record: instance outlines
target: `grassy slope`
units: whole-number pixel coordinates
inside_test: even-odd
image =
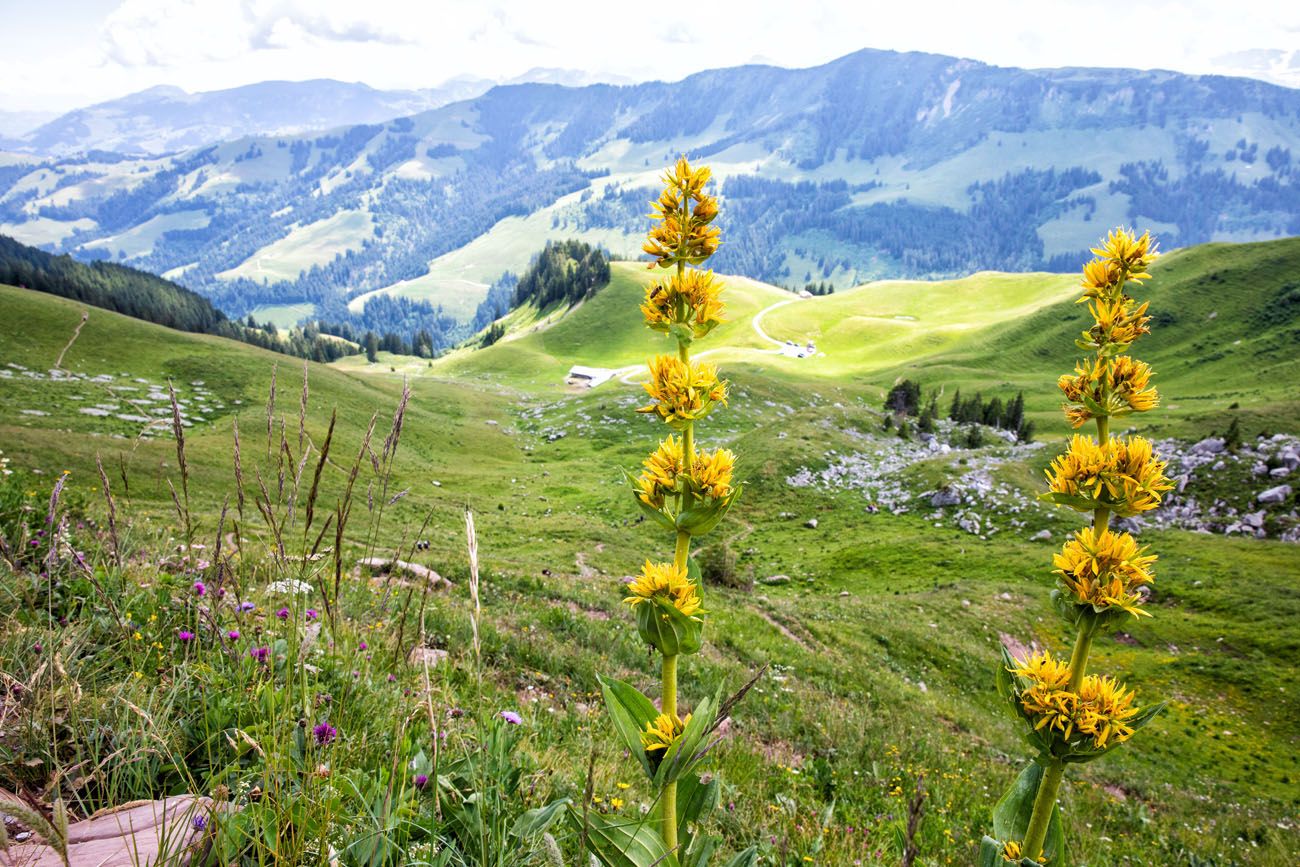
[[[1300,414],[1300,397],[1294,387],[1300,368],[1300,237],[1271,242],[1239,245],[1209,244],[1172,253],[1158,261],[1146,289],[1137,294],[1152,303],[1153,333],[1143,338],[1137,353],[1154,366],[1166,411],[1152,415],[1151,423],[1163,428],[1190,430],[1226,427],[1227,408],[1234,402],[1241,404],[1243,430],[1294,430]],[[889,366],[886,375],[909,375],[927,382],[945,382],[973,388],[1003,383],[1026,390],[1028,404],[1041,410],[1055,410],[1057,395],[1042,388],[1043,380],[1071,370],[1064,350],[1087,323],[1087,312],[1064,300],[1024,318],[971,334],[941,352]]]
[[[638,310],[646,286],[657,274],[638,263],[613,263],[611,284],[552,324],[540,323],[536,317],[529,317],[515,334],[486,350],[455,353],[434,363],[434,374],[462,378],[481,378],[514,386],[535,387],[560,386],[568,369],[575,364],[609,368],[617,368],[644,363],[654,353],[665,351],[661,338],[643,327]],[[730,321],[708,336],[708,347],[758,348],[768,345],[757,336],[750,325],[754,315],[768,305],[791,298],[788,292],[756,281],[726,277],[724,295]]]
[[[736,737],[719,759],[723,777],[736,787],[737,813],[721,820],[732,841],[752,839],[755,827],[790,840],[795,853],[812,844],[800,821],[769,809],[778,794],[790,795],[803,811],[820,809],[812,767],[820,758],[835,775],[840,822],[874,829],[864,849],[841,841],[818,857],[825,863],[849,863],[890,841],[882,816],[899,811],[893,783],[926,772],[934,805],[923,845],[946,863],[969,862],[969,844],[985,828],[989,795],[1009,781],[1023,752],[1015,725],[997,710],[990,680],[999,630],[1061,648],[1067,637],[1046,602],[1051,545],[1005,534],[986,541],[931,527],[922,515],[868,516],[858,494],[789,488],[785,476],[827,454],[869,448],[880,384],[894,374],[868,355],[852,376],[826,377],[800,362],[727,365],[736,387],[731,408],[701,427],[702,443],[736,448],[750,486],[735,517],[719,531],[740,554],[740,569],[792,575],[793,583],[748,594],[710,590],[711,646],[686,667],[685,695],[738,679],[756,662],[777,662],[781,670],[742,707]],[[487,591],[488,645],[504,687],[521,689],[532,671],[548,672],[544,688],[570,701],[586,701],[596,671],[613,672],[647,686],[652,680],[619,604],[616,579],[665,542],[644,525],[636,525],[616,468],[635,465],[662,431],[632,414],[637,390],[615,385],[566,397],[554,385],[569,364],[628,365],[667,345],[640,329],[634,305],[645,273],[619,265],[613,285],[552,327],[442,364],[416,382],[399,464],[399,485],[411,491],[394,509],[390,527],[409,536],[431,510],[431,563],[446,572],[463,568],[457,529],[463,503],[476,509],[484,561],[495,578]],[[1115,863],[1138,856],[1169,864],[1181,849],[1258,864],[1287,864],[1295,846],[1276,825],[1294,813],[1300,766],[1288,720],[1300,713],[1289,686],[1296,659],[1294,546],[1169,532],[1143,535],[1164,558],[1154,620],[1132,626],[1132,639],[1099,641],[1096,667],[1130,676],[1144,696],[1173,698],[1171,711],[1137,747],[1073,775],[1066,813],[1080,863]],[[245,452],[263,449],[265,389],[272,364],[281,363],[280,407],[296,447],[297,363],[226,341],[183,335],[95,312],[64,363],[70,369],[205,381],[231,405],[242,399]],[[135,503],[174,528],[163,476],[175,477],[173,444],[85,436],[96,423],[64,408],[58,385],[40,389],[53,414],[0,421],[0,440],[18,467],[73,468],[73,488],[91,498],[94,451],[129,454]],[[918,371],[929,383],[959,369],[973,384],[1012,379],[1040,394],[1049,387],[1071,324],[1045,317],[1078,308],[1055,304],[1022,326],[998,324],[944,343],[941,363],[913,358],[899,372]],[[381,364],[364,377],[312,366],[310,432],[319,442],[329,406],[340,407],[339,463],[347,463],[370,412],[392,407],[399,385]],[[0,337],[0,360],[46,369],[70,335],[80,308],[58,299],[0,288],[0,303],[27,327]],[[230,486],[228,418],[189,432],[195,508],[207,533]],[[584,757],[562,745],[582,735],[583,718],[568,707],[557,712],[537,748],[574,754],[555,763],[557,778],[576,785]],[[1296,252],[1286,245],[1223,250],[1215,268],[1239,265],[1242,278],[1280,273]],[[750,287],[731,296],[735,318],[716,342],[758,345],[747,318],[784,294]],[[455,603],[437,615],[454,654],[465,647],[464,622]],[[1038,337],[1048,357],[1031,348],[990,370],[978,348],[1028,346]],[[1194,295],[1197,250],[1166,263]],[[1216,320],[1221,328],[1256,305],[1245,296]],[[5,406],[28,400],[14,380],[0,380]],[[782,307],[767,324],[777,336],[778,313],[816,311],[820,301]],[[1232,361],[1221,358],[1199,375],[1227,377]],[[621,780],[630,778],[612,750],[601,759]],[[511,386],[510,397],[473,383],[484,378]],[[1243,408],[1272,406],[1269,385],[1259,405],[1244,395]],[[1044,525],[1058,533],[1074,523],[1063,515]],[[518,419],[516,407],[539,411],[539,422]],[[324,484],[337,487],[343,469],[330,467]],[[810,514],[821,521],[816,532],[800,527]],[[1260,840],[1259,850],[1242,849],[1237,838]],[[1167,413],[1195,425],[1187,409]],[[833,326],[822,340],[839,349]],[[1052,321],[1063,335],[1041,334]]]

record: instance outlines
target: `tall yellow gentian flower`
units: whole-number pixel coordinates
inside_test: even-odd
[[[1052,593],[1057,610],[1077,631],[1069,661],[1046,652],[1015,661],[1005,650],[997,684],[1013,713],[1028,725],[1030,740],[1040,752],[994,809],[994,836],[983,838],[980,867],[1010,862],[1026,865],[1067,864],[1057,799],[1066,764],[1092,760],[1119,746],[1153,718],[1164,705],[1137,708],[1131,691],[1111,677],[1086,674],[1087,664],[1094,636],[1126,617],[1151,614],[1144,608],[1157,557],[1140,548],[1130,534],[1110,530],[1111,516],[1134,516],[1156,509],[1171,485],[1149,442],[1141,437],[1112,437],[1110,418],[1149,411],[1159,404],[1150,366],[1124,352],[1149,329],[1148,303],[1139,303],[1126,292],[1151,278],[1149,267],[1159,255],[1149,233],[1139,236],[1121,228],[1111,232],[1083,269],[1081,303],[1087,303],[1094,322],[1075,344],[1094,353],[1056,383],[1065,400],[1064,414],[1074,429],[1094,420],[1097,438],[1077,433],[1047,471],[1048,490],[1043,499],[1092,515],[1092,525],[1077,532],[1053,558],[1060,587]]]

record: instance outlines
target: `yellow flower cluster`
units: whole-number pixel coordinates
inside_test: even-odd
[[[667,495],[679,492],[677,478],[683,471],[683,447],[682,440],[670,435],[661,442],[656,450],[643,463],[643,471],[637,482],[637,496],[645,504],[656,509],[662,509]]]
[[[667,495],[680,493],[679,476],[684,474],[683,444],[681,439],[669,435],[643,463],[643,471],[637,482],[637,497],[650,508],[663,509]],[[692,488],[707,497],[721,499],[731,495],[735,456],[729,449],[719,449],[711,454],[703,451],[696,452],[689,480]]]
[[[1013,841],[1009,841],[1004,844],[1001,854],[1004,861],[1019,864],[1023,857],[1020,843]]]
[[[629,595],[622,601],[633,606],[649,601],[657,597],[667,599],[683,614],[689,617],[701,613],[701,601],[696,587],[689,579],[685,568],[671,563],[653,563],[647,559],[640,575],[628,585]]]
[[[1126,346],[1142,335],[1150,333],[1150,318],[1147,314],[1149,302],[1138,303],[1127,295],[1111,300],[1095,300],[1088,306],[1095,324],[1083,334],[1085,347],[1098,348],[1108,345]]]
[[[1119,356],[1112,359],[1098,358],[1092,361],[1081,361],[1076,366],[1074,376],[1064,375],[1059,378],[1058,387],[1069,402],[1063,408],[1073,427],[1078,428],[1096,415],[1089,403],[1099,406],[1109,416],[1148,411],[1159,404],[1158,390],[1148,384],[1152,373],[1150,365],[1127,356]]]
[[[650,379],[644,386],[654,403],[638,409],[638,413],[656,413],[664,422],[683,424],[703,419],[716,403],[727,403],[727,382],[719,379],[716,366],[709,362],[689,362],[672,355],[659,355],[649,362]]]
[[[1029,683],[1019,694],[1020,707],[1032,718],[1035,730],[1049,729],[1068,743],[1091,739],[1093,749],[1104,749],[1112,739],[1121,742],[1128,739],[1134,731],[1127,723],[1138,713],[1133,706],[1133,694],[1112,678],[1092,675],[1083,678],[1077,692],[1069,689],[1070,673],[1068,664],[1044,652],[1017,663],[1011,672]]]
[[[1098,530],[1088,527],[1077,531],[1054,558],[1055,570],[1065,588],[1078,603],[1090,604],[1098,611],[1113,607],[1128,611],[1136,616],[1147,614],[1140,606],[1143,601],[1140,589],[1154,581],[1152,567],[1158,557],[1144,553],[1147,549],[1140,549],[1132,536],[1126,533],[1118,534],[1106,529]]]
[[[1123,228],[1118,228],[1111,231],[1102,246],[1091,250],[1096,258],[1084,266],[1082,284],[1085,298],[1113,299],[1121,293],[1124,283],[1128,281],[1140,282],[1150,277],[1149,267],[1159,255],[1148,231],[1139,237]]]
[[[645,301],[640,307],[648,327],[665,332],[674,324],[689,324],[695,338],[701,338],[718,325],[725,321],[723,317],[724,306],[719,297],[723,287],[714,279],[712,271],[689,269],[651,284],[646,290]]]
[[[719,449],[712,453],[701,451],[696,453],[692,473],[692,481],[695,487],[707,497],[722,499],[730,495],[732,491],[731,483],[735,462],[735,454],[728,449]]]
[[[646,728],[641,734],[641,740],[646,752],[666,751],[681,738],[691,718],[690,713],[683,719],[675,715],[660,714],[653,721],[646,724]]]
[[[658,201],[653,204],[654,212],[651,217],[659,222],[650,230],[643,250],[656,260],[650,264],[666,267],[678,261],[699,262],[713,254],[720,244],[720,230],[710,224],[718,214],[718,204],[715,198],[702,192],[711,175],[711,170],[705,166],[693,170],[683,156],[662,178],[665,188]]]
[[[1068,451],[1055,459],[1047,471],[1050,492],[1076,498],[1070,505],[1080,510],[1109,509],[1122,516],[1129,516],[1154,509],[1159,505],[1162,494],[1174,487],[1164,475],[1166,463],[1155,458],[1150,441],[1136,436],[1125,440],[1113,437],[1104,444],[1099,444],[1090,437],[1077,434],[1072,437]]]

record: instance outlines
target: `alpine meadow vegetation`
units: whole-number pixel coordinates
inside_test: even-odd
[[[1111,232],[1083,269],[1081,303],[1086,303],[1094,322],[1074,344],[1093,356],[1076,364],[1075,374],[1060,376],[1066,418],[1076,430],[1091,421],[1096,424],[1096,438],[1077,433],[1048,469],[1045,500],[1091,516],[1091,525],[1075,532],[1053,559],[1059,586],[1051,593],[1055,609],[1075,631],[1074,649],[1068,661],[1042,650],[1014,658],[1004,645],[996,682],[1012,713],[1027,724],[1026,738],[1036,754],[993,809],[993,836],[983,838],[980,867],[1009,862],[1028,867],[1069,863],[1057,798],[1067,765],[1092,762],[1123,744],[1164,709],[1163,702],[1140,707],[1132,691],[1111,676],[1086,673],[1090,650],[1097,635],[1130,618],[1152,616],[1143,607],[1157,557],[1146,552],[1129,533],[1111,529],[1111,517],[1130,518],[1158,508],[1163,494],[1174,488],[1150,442],[1139,436],[1112,436],[1110,420],[1155,409],[1159,401],[1149,366],[1125,353],[1137,339],[1150,332],[1149,302],[1139,302],[1125,290],[1140,287],[1151,276],[1148,269],[1159,253],[1148,232],[1140,236],[1119,227]]]

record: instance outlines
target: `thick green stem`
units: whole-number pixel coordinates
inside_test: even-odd
[[[1069,689],[1073,692],[1077,692],[1086,672],[1088,658],[1095,633],[1096,620],[1089,618],[1084,618],[1080,623],[1070,663],[1070,678]]]
[[[687,567],[690,549],[690,542],[691,538],[690,534],[684,531],[679,531],[677,535],[674,559],[674,565],[680,569],[686,569]]]
[[[678,845],[676,800],[677,786],[676,781],[665,784],[661,794],[661,835],[667,849],[675,853]],[[663,657],[662,672],[662,713],[672,718],[677,717],[677,654]]]
[[[1023,843],[1022,850],[1025,856],[1039,862],[1064,772],[1064,763],[1058,760],[1052,760],[1046,767],[1036,796],[1030,821]]]

